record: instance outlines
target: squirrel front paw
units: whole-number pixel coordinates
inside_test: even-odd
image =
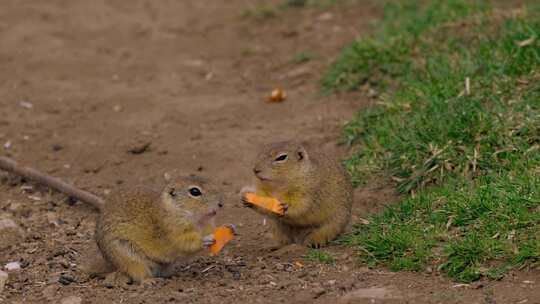
[[[225,224],[227,225],[223,225],[225,226],[231,229],[231,230],[233,234],[233,235],[237,236],[238,235],[236,225],[232,224]]]
[[[203,247],[207,248],[215,244],[216,242],[216,241],[213,234],[212,234],[205,236],[203,239]]]
[[[253,193],[256,191],[255,187],[251,186],[244,186],[240,191],[240,195],[242,203],[243,203],[244,207],[248,207],[252,208],[253,206],[253,204],[246,200],[245,195],[247,193]]]
[[[288,204],[282,203],[280,202],[278,205],[278,216],[282,217],[282,216],[286,215],[287,212],[289,207]]]

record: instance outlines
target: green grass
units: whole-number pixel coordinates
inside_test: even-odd
[[[540,259],[540,191],[540,158],[538,151],[540,144],[540,6],[511,11],[490,6],[488,1],[428,1],[420,8],[415,0],[388,4],[378,34],[356,41],[344,51],[322,80],[323,88],[328,91],[354,90],[363,85],[375,86],[383,92],[376,106],[359,113],[344,128],[344,139],[355,151],[345,163],[357,185],[376,174],[386,174],[396,181],[398,191],[407,194],[403,201],[370,219],[370,224],[358,227],[342,241],[358,248],[364,262],[385,265],[391,269],[420,271],[430,266],[459,281],[470,282],[481,277],[500,278],[509,268],[537,267]]]
[[[421,192],[418,196],[410,197],[370,219],[370,224],[356,227],[354,232],[342,239],[343,243],[360,248],[364,261],[372,265],[382,264],[387,266],[392,270],[403,270],[420,271],[435,263],[435,267],[457,280],[467,282],[475,280],[482,276],[497,277],[497,273],[512,267],[533,266],[537,265],[540,258],[540,237],[539,233],[540,215],[540,178],[526,172],[516,175],[492,175],[484,176],[473,182],[456,180],[443,186]]]
[[[300,64],[308,62],[312,60],[317,56],[311,52],[307,51],[303,51],[295,54],[292,59],[291,62],[295,64]]]
[[[310,251],[306,254],[305,259],[306,260],[312,262],[314,262],[326,264],[334,264],[335,262],[335,258],[329,253],[325,251],[316,249],[310,249]]]
[[[257,5],[255,7],[243,10],[241,13],[241,17],[244,18],[249,18],[261,21],[267,20],[276,18],[279,14],[279,9],[273,6],[269,5]]]

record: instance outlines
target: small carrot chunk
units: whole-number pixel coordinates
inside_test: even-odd
[[[281,205],[280,201],[272,197],[268,197],[260,196],[254,193],[250,192],[244,194],[244,200],[247,202],[260,207],[271,211],[277,214],[282,215],[284,214],[284,211]]]
[[[227,243],[234,239],[234,232],[230,227],[226,226],[222,226],[217,228],[216,228],[213,233],[215,241],[215,243],[214,244],[210,246],[210,254],[214,256],[218,254]]]
[[[283,102],[287,97],[287,95],[285,91],[280,88],[275,88],[271,93],[269,97],[268,95],[268,101],[271,102]]]

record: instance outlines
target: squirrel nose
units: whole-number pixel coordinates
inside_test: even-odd
[[[254,168],[253,171],[255,175],[259,174],[262,170],[258,169],[259,168]]]

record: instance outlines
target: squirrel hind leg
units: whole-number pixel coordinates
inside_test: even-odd
[[[176,273],[175,263],[170,263],[172,264],[159,265],[154,272],[154,276],[156,277],[165,278],[169,278],[175,275]]]
[[[329,242],[337,238],[338,235],[343,231],[344,225],[337,223],[331,222],[323,225],[310,231],[310,232],[305,238],[303,243],[308,246],[314,248],[320,248],[324,246]]]
[[[138,253],[134,250],[129,242],[124,240],[114,240],[109,246],[109,250],[108,255],[111,261],[110,261],[117,269],[119,271],[125,274],[133,281],[137,283],[141,283],[145,280],[153,277],[152,267],[154,263]]]
[[[104,277],[105,275],[115,271],[115,267],[105,259],[101,253],[95,245],[86,252],[83,256],[81,260],[80,267],[81,271],[87,274],[90,278],[99,277]]]
[[[279,221],[275,221],[275,225],[274,225],[272,233],[273,239],[274,242],[273,247],[278,248],[294,243],[295,236],[295,232],[293,228]]]

